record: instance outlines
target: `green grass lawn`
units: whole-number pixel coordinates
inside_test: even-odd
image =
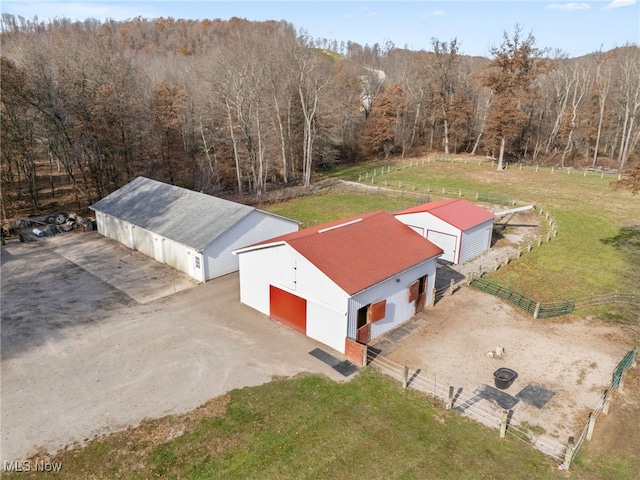
[[[62,453],[53,460],[63,463],[62,474],[50,478],[101,478],[268,479],[482,479],[535,479],[556,478],[557,463],[511,436],[500,439],[497,431],[483,426],[444,408],[416,391],[403,391],[397,381],[367,368],[349,383],[336,383],[322,376],[308,375],[230,392],[225,414],[203,416],[186,427],[180,437],[162,441],[180,423],[180,417],[168,417],[141,425],[143,433],[130,430],[91,442],[86,448]],[[40,478],[37,473],[7,475],[2,478]],[[157,442],[139,440],[158,438]]]

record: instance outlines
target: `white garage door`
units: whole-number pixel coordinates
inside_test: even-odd
[[[456,259],[456,254],[457,238],[456,236],[440,232],[429,230],[427,234],[427,239],[439,247],[443,249],[444,253],[440,258],[443,260],[455,263]]]

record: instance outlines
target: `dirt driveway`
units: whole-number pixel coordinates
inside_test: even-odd
[[[188,411],[232,389],[261,384],[277,376],[291,376],[301,372],[317,372],[339,381],[346,378],[308,353],[320,344],[293,332],[240,303],[238,277],[235,273],[197,286],[172,269],[95,234],[82,233],[43,239],[32,243],[14,243],[2,247],[1,457],[0,462],[23,459],[38,447],[53,451],[66,445],[135,425],[143,419]],[[149,283],[153,292],[165,292],[163,298],[149,299]]]

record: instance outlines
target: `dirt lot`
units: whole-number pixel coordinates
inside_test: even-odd
[[[484,385],[494,386],[493,372],[503,366],[518,372],[518,378],[505,392],[513,396],[531,383],[556,393],[541,409],[521,401],[514,406],[514,421],[542,427],[546,433],[565,443],[569,435],[577,435],[586,421],[586,416],[598,403],[610,383],[613,369],[631,347],[629,338],[622,328],[596,324],[581,320],[535,320],[509,305],[481,292],[465,287],[452,297],[446,297],[433,308],[421,312],[416,319],[419,324],[412,335],[397,344],[387,358],[403,365],[407,362],[412,369],[420,368],[420,375],[430,379],[435,376],[440,384],[462,389],[462,398],[470,398],[478,388]],[[495,352],[497,345],[506,349],[502,358],[488,356],[488,352]],[[489,407],[489,401],[482,401]]]
[[[432,308],[428,308],[414,318],[415,327],[397,343],[386,337],[377,340],[387,358],[401,365],[408,364],[412,370],[420,369],[421,376],[455,388],[461,399],[477,398],[475,392],[486,385],[495,387],[493,373],[502,366],[518,372],[517,380],[504,392],[514,396],[530,383],[555,393],[541,409],[520,400],[514,407],[513,422],[541,427],[546,434],[564,443],[570,435],[576,436],[584,426],[588,415],[596,406],[610,383],[613,370],[626,353],[634,346],[634,334],[623,327],[601,324],[570,316],[559,318],[535,320],[520,310],[492,296],[464,286],[452,296],[445,296]],[[437,288],[445,286],[453,279],[457,284],[473,272],[493,270],[496,260],[502,261],[522,246],[538,238],[542,220],[535,210],[514,215],[509,221],[509,227],[495,242],[491,251],[461,266],[441,265],[438,270]],[[499,416],[502,409],[483,398],[480,405]],[[498,347],[504,348],[505,356],[490,356]]]

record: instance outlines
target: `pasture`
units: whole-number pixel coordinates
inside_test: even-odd
[[[488,276],[541,300],[565,298],[582,298],[593,294],[640,291],[640,280],[634,272],[634,258],[627,250],[617,247],[613,241],[625,227],[640,225],[640,196],[632,196],[629,192],[613,190],[609,183],[617,176],[562,170],[543,168],[513,166],[498,173],[490,162],[460,157],[454,162],[424,162],[420,159],[406,159],[399,163],[382,165],[378,163],[346,168],[332,173],[333,178],[348,181],[360,181],[373,188],[367,193],[347,188],[337,188],[329,193],[265,207],[265,209],[311,224],[374,210],[398,211],[421,201],[462,196],[475,203],[476,198],[498,198],[507,201],[508,205],[487,204],[494,211],[506,209],[514,203],[518,205],[532,204],[549,212],[557,223],[558,237]]]

